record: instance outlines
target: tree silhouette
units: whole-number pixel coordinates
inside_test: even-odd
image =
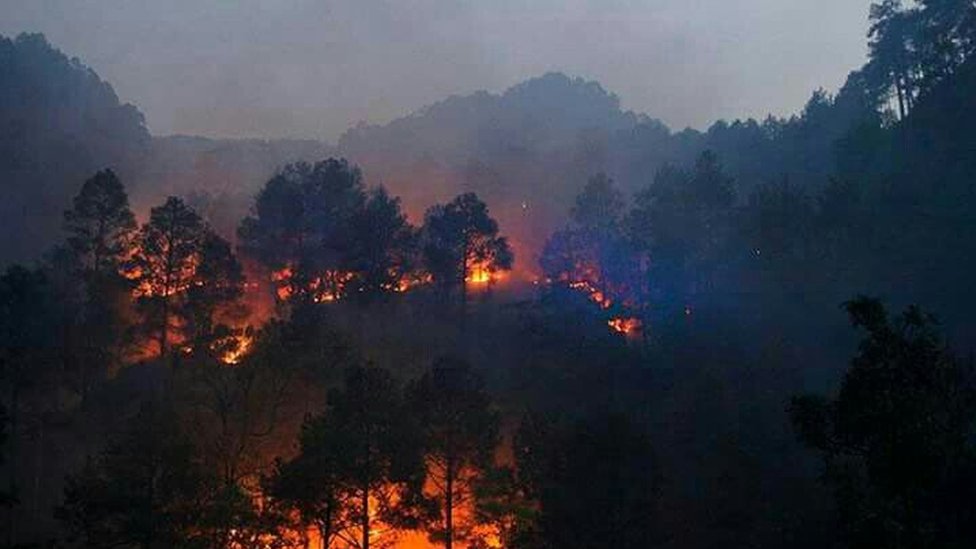
[[[622,194],[616,187],[613,181],[602,172],[589,179],[586,185],[576,198],[575,203],[570,213],[570,217],[576,226],[584,230],[605,233],[617,230],[624,211],[624,203]]]
[[[220,332],[216,323],[216,317],[221,308],[239,300],[243,294],[245,279],[241,265],[232,251],[228,242],[214,233],[208,230],[200,243],[192,282],[187,289],[185,311],[186,322],[184,333],[195,349],[203,350],[211,348]]]
[[[498,236],[499,230],[497,222],[490,217],[487,206],[473,193],[466,193],[457,197],[449,203],[432,207],[426,213],[424,226],[422,230],[422,251],[426,267],[439,287],[447,293],[460,288],[462,304],[466,304],[470,279],[480,271],[489,275],[497,272],[510,270],[515,259],[505,237]]]
[[[300,163],[290,165],[270,179],[258,195],[251,215],[243,220],[238,231],[242,249],[256,258],[272,272],[288,272],[282,283],[288,294],[300,300],[313,301],[322,294],[337,296],[345,293],[344,282],[335,278],[336,273],[348,271],[347,244],[353,236],[350,226],[352,219],[362,208],[365,199],[361,172],[343,159],[330,159],[312,165]]]
[[[790,407],[791,420],[801,440],[821,453],[825,464],[825,481],[834,488],[844,529],[854,547],[964,547],[976,540],[976,529],[972,522],[976,465],[973,442],[976,413],[976,388],[971,367],[963,364],[948,351],[932,318],[914,307],[891,319],[880,301],[861,297],[845,304],[853,325],[867,332],[834,400],[816,396],[795,397]]]
[[[7,450],[6,445],[8,437],[7,426],[9,420],[6,407],[0,402],[0,465],[3,465],[7,457]],[[4,490],[0,490],[0,510],[12,506],[15,500],[14,495]]]
[[[169,197],[164,204],[151,210],[150,219],[140,230],[137,249],[130,264],[130,271],[136,286],[137,304],[143,315],[147,331],[156,338],[161,356],[167,355],[169,344],[178,337],[200,340],[213,333],[213,315],[217,308],[236,299],[241,295],[243,283],[241,268],[231,251],[228,243],[214,233],[197,214],[178,198]]]
[[[459,359],[444,357],[435,361],[430,369],[409,387],[410,404],[421,431],[423,452],[427,467],[427,480],[435,487],[435,498],[440,508],[440,520],[428,530],[432,540],[442,541],[447,549],[452,549],[455,540],[462,541],[469,537],[471,524],[457,524],[455,520],[456,508],[466,503],[474,507],[474,487],[478,480],[491,468],[494,449],[498,442],[498,418],[492,407],[482,379],[467,363]]]
[[[329,468],[312,474],[325,476],[332,484],[320,487],[326,491],[313,494],[314,505],[320,510],[334,503],[342,505],[325,524],[317,512],[316,519],[322,527],[344,524],[350,528],[333,531],[347,543],[362,549],[378,544],[382,546],[390,540],[375,539],[374,527],[376,522],[394,526],[405,524],[416,516],[416,510],[410,507],[417,501],[413,494],[419,493],[424,471],[417,444],[403,406],[402,396],[389,372],[375,368],[353,367],[347,373],[343,387],[330,393],[325,414],[309,420],[303,431],[302,452],[294,467],[307,471],[302,464],[318,464]]]
[[[341,481],[339,465],[339,455],[343,450],[332,441],[320,438],[328,434],[322,429],[315,429],[312,423],[305,423],[300,438],[300,454],[288,462],[277,460],[273,474],[266,481],[268,495],[276,501],[298,512],[303,527],[313,526],[318,532],[322,549],[327,549],[347,531],[356,526],[350,522],[352,502],[348,501],[348,494]]]
[[[138,297],[137,302],[145,318],[148,331],[155,334],[159,347],[160,357],[167,354],[176,316],[181,305],[184,292],[191,286],[197,265],[198,254],[204,235],[204,222],[197,214],[187,207],[181,199],[170,196],[164,204],[151,210],[149,222],[142,227],[138,239],[138,247],[132,262]]]
[[[362,208],[353,215],[349,232],[348,248],[349,268],[358,275],[352,283],[357,291],[366,297],[400,291],[402,283],[408,282],[416,263],[415,253],[416,231],[407,223],[406,216],[401,212],[399,199],[390,196],[383,187],[369,190]]]
[[[71,540],[80,546],[100,548],[119,547],[139,547],[145,549],[168,547],[187,547],[199,542],[201,518],[207,505],[211,483],[196,457],[194,448],[171,413],[154,405],[146,405],[129,423],[126,431],[78,474],[69,478],[65,488],[65,499],[57,514],[69,533]]]
[[[697,295],[712,291],[716,282],[715,275],[726,262],[725,253],[729,250],[732,236],[732,218],[735,195],[731,180],[723,171],[715,154],[707,151],[699,156],[692,170],[688,171],[668,166],[656,174],[653,183],[636,195],[634,207],[627,218],[631,242],[651,257],[650,280],[669,301],[683,308]]]
[[[632,310],[643,297],[642,261],[622,229],[624,217],[624,205],[622,194],[612,181],[602,173],[592,177],[578,196],[571,211],[569,226],[552,234],[544,246],[539,262],[547,278],[561,287],[567,286],[582,290],[602,307],[619,309],[620,302],[629,301]]]
[[[98,172],[84,183],[79,193],[74,199],[72,208],[64,213],[64,226],[68,236],[68,246],[86,270],[101,275],[118,273],[129,252],[133,235],[137,228],[134,216],[129,207],[128,199],[123,186],[112,170],[107,169]]]
[[[544,424],[539,417],[522,423],[515,447],[520,474],[529,487],[527,493],[538,501],[539,506],[537,539],[542,539],[541,547],[561,547],[598,548],[602,547],[637,548],[649,547],[655,541],[657,526],[655,519],[660,481],[649,439],[643,430],[627,417],[617,414],[582,419],[570,425]]]
[[[8,268],[0,278],[0,381],[9,419],[10,452],[13,457],[6,467],[7,496],[16,498],[21,496],[20,488],[24,483],[22,468],[18,467],[24,425],[43,411],[43,401],[27,397],[32,393],[49,394],[60,369],[61,350],[59,336],[63,329],[63,321],[54,301],[47,277],[41,270],[30,270],[16,265]],[[11,512],[8,517],[6,542],[13,545],[18,527]]]
[[[900,118],[905,118],[912,109],[918,92],[919,84],[917,70],[918,56],[914,48],[917,36],[916,18],[913,12],[906,12],[903,8],[900,0],[885,0],[877,4],[872,4],[870,13],[871,25],[869,33],[871,62],[868,66],[868,74],[875,79],[880,81],[880,87],[886,90],[894,90]]]
[[[68,256],[65,262],[57,262],[51,269],[66,268],[69,274],[78,276],[69,283],[80,283],[83,293],[77,324],[74,328],[81,343],[76,352],[79,375],[78,385],[83,398],[87,394],[95,377],[117,366],[127,324],[126,309],[129,301],[130,285],[122,276],[122,271],[133,250],[134,239],[137,226],[123,185],[111,170],[103,170],[86,180],[73,202],[73,208],[64,213],[64,228],[68,235],[66,249]]]

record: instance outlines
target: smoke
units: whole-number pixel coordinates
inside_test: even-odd
[[[154,135],[187,134],[220,137],[293,137],[334,139],[357,122],[383,123],[446,96],[482,89],[497,91],[546,71],[558,70],[595,79],[622,94],[627,108],[656,115],[675,127],[700,127],[722,116],[758,116],[796,112],[813,88],[839,86],[850,67],[859,66],[865,55],[863,34],[869,0],[826,0],[814,3],[803,0],[741,0],[736,2],[667,0],[649,2],[574,0],[568,2],[501,0],[493,2],[310,0],[271,3],[258,0],[139,2],[48,0],[41,2],[0,0],[0,33],[43,32],[58,46],[82,58],[116,87],[123,100],[140,105]]]

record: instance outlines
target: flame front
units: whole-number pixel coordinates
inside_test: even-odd
[[[249,353],[253,344],[253,336],[249,333],[245,332],[236,336],[231,336],[235,339],[231,344],[229,349],[224,352],[220,357],[220,361],[227,365],[238,365],[244,357]]]
[[[471,258],[468,262],[467,270],[465,274],[465,282],[474,286],[492,285],[502,280],[504,275],[504,271],[495,270],[490,266],[490,262]]]
[[[613,331],[628,337],[636,336],[640,331],[642,327],[642,323],[639,318],[631,317],[616,317],[608,320],[608,325]]]

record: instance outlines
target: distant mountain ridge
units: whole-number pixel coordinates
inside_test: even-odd
[[[0,207],[0,213],[22,238],[0,245],[0,261],[35,259],[60,236],[61,213],[86,177],[106,166],[118,170],[140,215],[168,194],[188,196],[223,234],[232,238],[234,226],[266,179],[285,164],[341,155],[362,166],[369,184],[382,184],[401,197],[413,221],[420,222],[425,208],[466,191],[476,192],[489,204],[516,245],[519,267],[529,268],[546,235],[563,222],[574,197],[589,177],[602,171],[616,180],[627,193],[644,187],[664,164],[688,164],[704,149],[714,149],[743,189],[764,181],[788,176],[801,183],[823,183],[833,168],[833,143],[850,126],[848,115],[838,116],[831,96],[817,93],[801,115],[788,120],[718,122],[705,132],[686,130],[677,133],[655,118],[623,109],[617,96],[594,81],[552,72],[521,82],[500,93],[479,92],[449,97],[384,124],[360,125],[346,131],[336,146],[313,140],[214,139],[189,136],[151,136],[137,107],[121,104],[109,84],[99,79],[94,71],[52,47],[40,34],[0,40],[0,75],[7,84],[0,93],[0,175],[14,196]]]
[[[652,122],[651,118],[621,109],[619,98],[605,90],[599,83],[555,72],[551,72],[515,85],[498,95],[482,91],[462,96],[456,95],[422,108],[409,115],[381,125],[361,125],[347,131],[339,140],[338,149],[351,154],[379,150],[405,155],[425,154],[449,157],[498,152],[506,148],[536,147],[547,149],[568,145],[574,132],[597,129],[610,132],[628,129],[640,123]],[[498,141],[502,137],[515,140],[502,147]],[[390,150],[395,142],[397,151]],[[410,143],[400,142],[409,137]]]
[[[110,167],[127,177],[133,174],[148,153],[151,139],[142,114],[134,105],[121,103],[111,85],[75,58],[70,58],[50,45],[41,34],[22,34],[12,39],[0,36],[0,178],[4,186],[5,198],[0,201],[0,216],[12,237],[0,240],[0,261],[21,261],[39,257],[41,251],[58,236],[61,224],[61,214],[84,179],[100,169]]]

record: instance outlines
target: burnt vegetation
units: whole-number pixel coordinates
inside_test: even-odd
[[[0,249],[0,454],[2,547],[184,548],[463,548],[825,547],[962,548],[976,544],[976,383],[972,361],[976,217],[976,8],[970,1],[883,1],[870,9],[869,58],[835,95],[818,90],[797,116],[717,123],[705,132],[673,132],[657,120],[625,111],[599,85],[551,73],[498,95],[455,97],[388,125],[351,129],[336,147],[304,142],[238,142],[150,137],[136,108],[119,103],[110,86],[34,34],[0,40],[0,176],[7,185],[0,216],[11,237]]]

